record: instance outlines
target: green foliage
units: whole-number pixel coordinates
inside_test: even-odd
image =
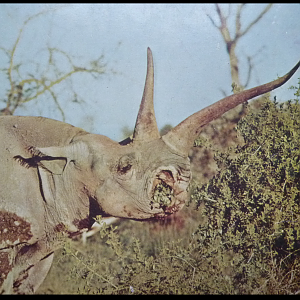
[[[270,276],[273,262],[281,262],[281,270],[289,270],[293,264],[299,264],[300,230],[300,163],[300,107],[297,101],[279,104],[268,101],[260,111],[250,114],[239,122],[238,129],[245,141],[245,145],[236,147],[234,159],[229,157],[228,153],[221,153],[216,157],[217,163],[221,170],[208,184],[197,188],[192,196],[198,207],[202,206],[207,222],[199,227],[196,233],[200,251],[210,262],[217,259],[221,272],[234,271],[232,284],[238,292],[249,292],[258,288],[262,279]]]
[[[254,110],[239,122],[237,130],[244,142],[226,151],[215,151],[215,158],[218,168],[217,174],[205,185],[193,184],[190,205],[176,216],[182,216],[183,223],[175,219],[172,229],[152,222],[122,221],[118,227],[104,226],[97,237],[92,237],[89,241],[89,247],[85,249],[79,241],[65,247],[64,252],[56,264],[60,271],[55,273],[54,267],[48,279],[53,289],[56,274],[67,277],[61,270],[72,269],[69,275],[71,289],[63,292],[114,294],[262,294],[281,294],[300,293],[300,207],[300,106],[297,100],[279,104],[266,100],[261,109]]]
[[[153,203],[151,203],[154,207],[157,206],[158,206],[158,208],[170,205],[171,201],[172,201],[173,189],[163,181],[162,181],[156,185],[153,195]]]

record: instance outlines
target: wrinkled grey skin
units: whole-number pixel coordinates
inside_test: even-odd
[[[146,83],[133,137],[119,143],[101,135],[91,134],[66,123],[39,117],[0,116],[0,160],[1,164],[0,191],[0,293],[34,293],[47,275],[53,259],[53,252],[60,247],[66,237],[73,237],[92,225],[96,215],[136,219],[162,218],[181,209],[188,198],[188,188],[191,176],[188,152],[202,127],[228,110],[249,99],[277,87],[287,81],[298,68],[299,64],[285,76],[271,83],[223,99],[211,106],[189,117],[161,138],[156,125],[153,106],[153,65],[151,52],[148,48],[148,58]],[[168,199],[164,202],[155,202],[158,186],[166,188]]]

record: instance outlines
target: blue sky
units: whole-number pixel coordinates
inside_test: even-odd
[[[29,72],[34,72],[37,65],[42,66],[47,63],[46,48],[50,46],[66,51],[75,57],[77,65],[83,67],[88,61],[93,60],[103,54],[108,72],[95,81],[91,76],[77,75],[72,78],[72,86],[85,102],[81,104],[72,102],[71,85],[62,85],[55,90],[59,95],[58,100],[65,113],[67,122],[92,132],[106,135],[115,140],[120,140],[122,136],[121,130],[125,125],[133,129],[141,98],[145,79],[146,65],[146,50],[148,46],[152,49],[155,69],[155,109],[159,128],[168,122],[174,126],[191,114],[222,98],[221,89],[229,94],[231,90],[229,59],[221,35],[208,18],[207,13],[217,22],[217,18],[214,5],[208,4],[68,4],[62,5],[38,4],[0,4],[0,19],[1,47],[11,49],[25,20],[30,16],[42,11],[49,9],[47,13],[43,14],[29,22],[24,29],[16,52],[15,63],[24,63],[19,73],[23,76]],[[296,64],[300,57],[300,4],[274,4],[267,14],[238,42],[237,53],[239,58],[242,82],[247,73],[246,56],[258,53],[254,58],[255,68],[249,87],[265,83],[283,75]],[[62,118],[48,95],[15,111],[17,115],[40,115],[57,119]],[[242,28],[251,22],[264,8],[266,4],[248,4],[242,13]],[[286,85],[272,94],[285,101],[293,96],[292,92],[287,90],[288,86],[297,84],[299,72]],[[0,88],[0,97],[4,97],[9,87],[2,74],[1,79],[4,83]],[[0,68],[7,68],[7,59],[3,52],[0,52]],[[229,5],[221,5],[226,13]],[[232,4],[231,13],[234,14],[236,6]],[[234,27],[234,18],[229,24]],[[62,69],[65,62],[61,61]]]

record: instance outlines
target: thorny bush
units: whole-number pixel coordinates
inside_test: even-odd
[[[298,292],[300,281],[299,257],[300,239],[300,123],[300,107],[298,101],[281,103],[267,101],[259,112],[249,114],[238,123],[238,130],[244,139],[245,145],[236,147],[234,159],[227,153],[220,153],[215,158],[220,169],[219,173],[206,185],[196,188],[192,198],[202,210],[207,222],[199,226],[195,234],[201,255],[206,258],[206,263],[210,268],[227,276],[235,292],[242,293],[258,292],[283,293]],[[275,285],[275,277],[280,274],[281,277],[287,276],[280,287],[280,279]]]

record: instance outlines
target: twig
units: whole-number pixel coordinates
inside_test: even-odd
[[[195,267],[186,260],[184,258],[177,256],[171,255],[169,256],[164,256],[161,258],[174,258],[179,259],[183,261],[191,267],[193,268],[193,273],[191,282],[192,281],[194,280],[194,278],[196,267]]]
[[[95,275],[103,280],[108,283],[116,289],[117,289],[117,286],[116,286],[107,279],[106,278],[102,276],[85,263],[84,262],[84,261],[78,258],[76,254],[75,255],[72,251],[68,251],[68,254],[75,258],[78,261],[85,267]]]

